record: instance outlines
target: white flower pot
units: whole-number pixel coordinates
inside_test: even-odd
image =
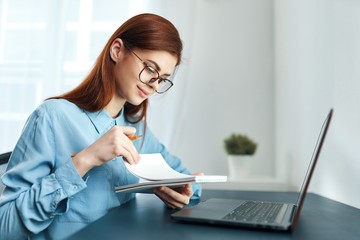
[[[252,157],[251,155],[228,155],[227,159],[228,163],[229,179],[236,180],[240,180],[249,177],[250,173],[250,169],[251,165]]]

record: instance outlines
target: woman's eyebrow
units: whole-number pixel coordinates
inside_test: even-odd
[[[160,66],[154,61],[149,59],[147,59],[145,60],[153,64],[158,72],[162,71],[161,70]],[[167,73],[165,74],[160,75],[163,76],[165,76],[168,77],[172,75]]]
[[[152,63],[158,71],[161,71],[161,69],[159,65],[154,61],[149,59],[146,59],[147,61]]]

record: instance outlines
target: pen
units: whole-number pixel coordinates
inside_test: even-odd
[[[142,137],[142,135],[137,135],[139,136],[129,136],[128,138],[132,141],[134,141]],[[77,154],[72,154],[71,157],[75,157],[76,155]]]
[[[137,136],[133,136],[127,137],[132,141],[137,140],[138,139],[142,137],[143,136],[139,135]]]

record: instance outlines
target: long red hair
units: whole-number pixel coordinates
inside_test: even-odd
[[[177,57],[177,65],[181,63],[182,43],[178,31],[172,23],[163,17],[153,14],[146,13],[135,16],[131,18],[121,25],[112,35],[98,57],[93,68],[87,77],[74,89],[62,95],[50,98],[53,99],[65,99],[75,104],[86,111],[93,112],[99,111],[105,107],[110,101],[115,93],[116,89],[114,71],[113,72],[114,63],[110,56],[110,47],[113,41],[117,38],[121,38],[125,45],[131,49],[137,48],[147,50],[160,50],[169,52]],[[124,108],[124,112],[126,120],[131,123],[136,123],[146,118],[148,103],[147,99],[139,105],[133,105],[129,103],[125,103]]]

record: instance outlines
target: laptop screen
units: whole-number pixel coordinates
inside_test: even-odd
[[[333,113],[333,109],[331,109],[325,120],[323,124],[314,149],[311,160],[304,179],[300,192],[297,202],[297,209],[296,214],[294,218],[293,225],[292,227],[294,228],[296,224],[301,211],[302,205],[303,205],[307,190],[316,164],[320,154],[321,149],[325,139]]]

